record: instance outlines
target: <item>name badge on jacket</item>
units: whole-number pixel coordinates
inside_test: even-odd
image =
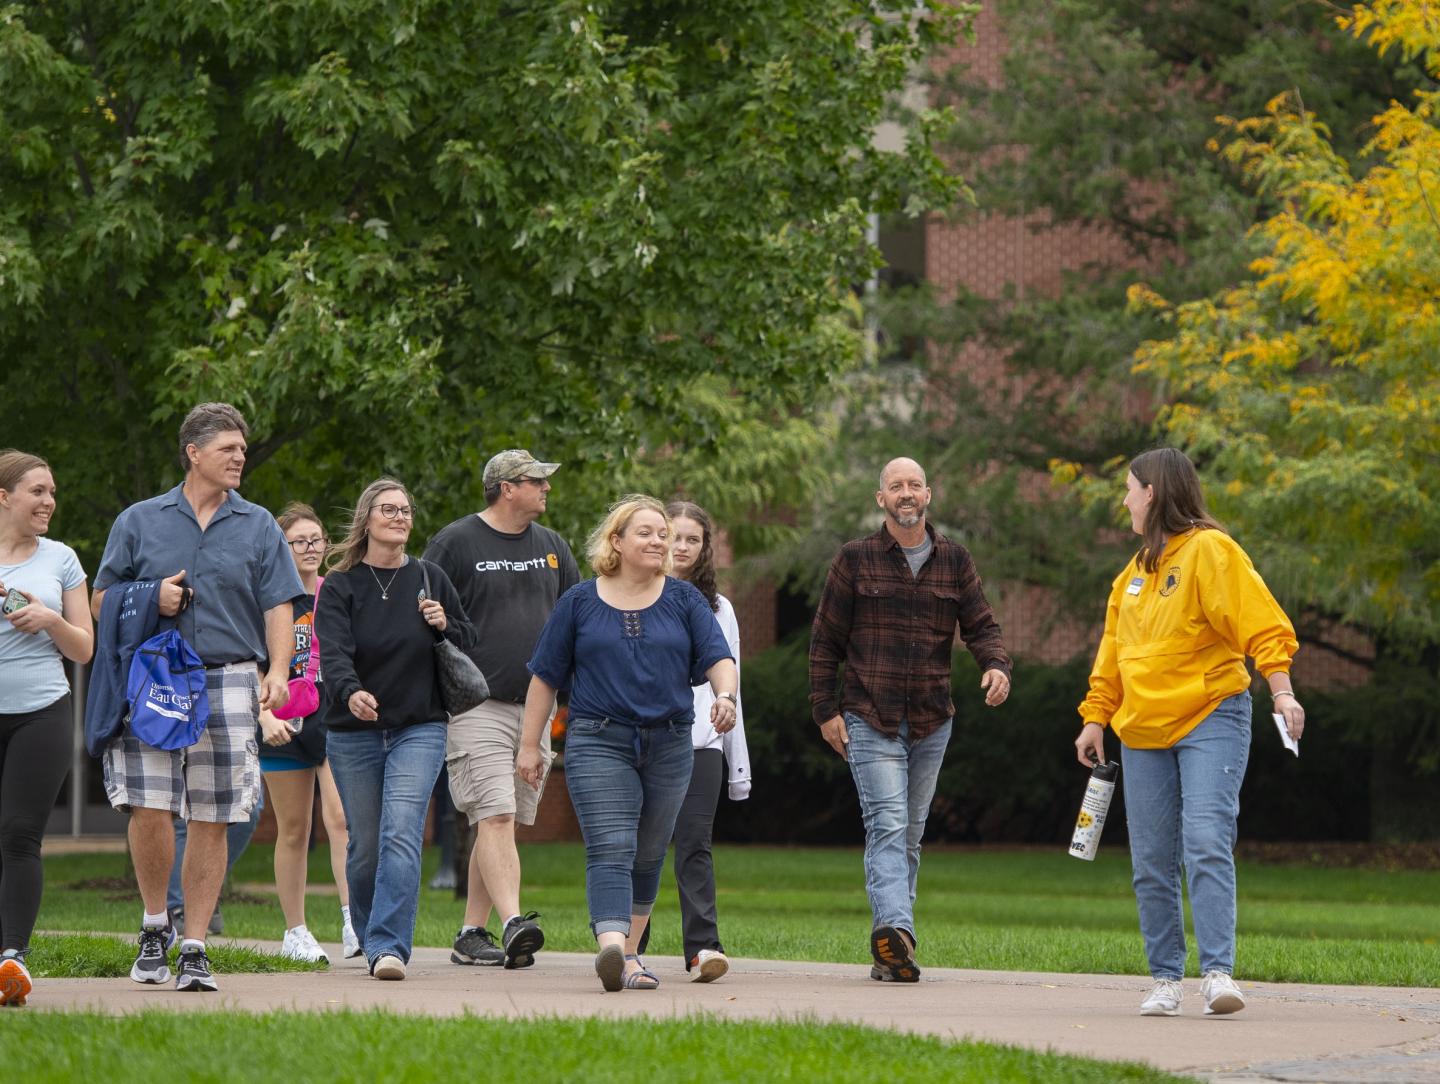
[[[1126,590],[1127,595],[1137,595],[1141,592],[1144,582],[1144,577],[1135,577],[1130,583]]]

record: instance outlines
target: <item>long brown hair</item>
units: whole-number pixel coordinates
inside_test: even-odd
[[[1143,452],[1130,462],[1129,471],[1141,485],[1152,486],[1152,501],[1148,508],[1143,526],[1142,545],[1136,556],[1137,563],[1147,572],[1155,573],[1168,539],[1192,529],[1212,529],[1224,531],[1223,526],[1212,517],[1207,510],[1198,473],[1192,461],[1177,448],[1162,447]]]
[[[683,500],[673,500],[666,505],[665,511],[672,521],[682,517],[695,521],[702,528],[702,548],[685,578],[702,593],[713,610],[718,611],[719,607],[714,559],[713,524],[708,514],[698,504]]]
[[[391,478],[381,478],[372,482],[362,491],[353,513],[344,539],[331,550],[327,563],[327,571],[347,571],[363,560],[368,549],[368,518],[380,494],[388,490],[400,490],[413,508],[414,502],[409,490],[400,482]]]
[[[287,531],[297,523],[306,521],[315,523],[320,529],[322,534],[326,534],[323,522],[313,508],[308,504],[297,501],[290,501],[275,518],[283,533]]]

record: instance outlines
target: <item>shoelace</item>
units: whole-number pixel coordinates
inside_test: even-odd
[[[141,931],[140,940],[139,954],[142,959],[152,960],[163,958],[165,954],[166,931],[145,929]]]
[[[194,950],[180,954],[180,971],[189,972],[208,976],[210,972],[208,957],[204,950]]]

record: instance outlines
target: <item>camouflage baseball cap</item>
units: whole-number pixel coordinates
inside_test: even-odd
[[[527,449],[507,449],[496,454],[486,464],[483,474],[483,485],[488,488],[503,481],[511,481],[522,476],[546,478],[559,469],[561,464],[538,461]]]

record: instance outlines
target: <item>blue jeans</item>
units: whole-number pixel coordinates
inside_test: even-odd
[[[444,763],[446,723],[434,722],[384,730],[327,732],[327,754],[349,827],[346,867],[352,923],[372,968],[381,955],[393,955],[408,963],[410,958],[419,898],[423,832],[431,794]]]
[[[566,782],[586,845],[586,895],[593,933],[631,933],[631,915],[649,915],[656,899],[667,848],[689,785],[693,760],[690,722],[642,728],[606,719],[572,719],[567,727],[565,746]]]
[[[227,862],[225,874],[227,881],[235,863],[248,845],[256,829],[264,807],[264,790],[263,785],[249,820],[228,824],[227,829]],[[175,832],[175,853],[167,891],[167,909],[172,912],[183,909],[182,871],[184,855],[188,839],[187,821],[177,817],[174,824]]]
[[[1252,702],[1248,690],[1223,699],[1196,729],[1168,749],[1133,749],[1122,746],[1122,774],[1139,919],[1150,971],[1154,978],[1179,980],[1184,974],[1186,951],[1181,879],[1182,861],[1188,884],[1201,972],[1216,970],[1231,974],[1234,962],[1236,905],[1234,857],[1240,790],[1247,763],[1251,737]]]
[[[919,741],[910,741],[908,723],[902,721],[897,738],[890,738],[848,711],[844,717],[849,738],[848,761],[857,787],[866,834],[864,857],[866,887],[875,927],[891,926],[903,929],[915,939],[914,907],[922,836],[954,720],[949,720]]]

